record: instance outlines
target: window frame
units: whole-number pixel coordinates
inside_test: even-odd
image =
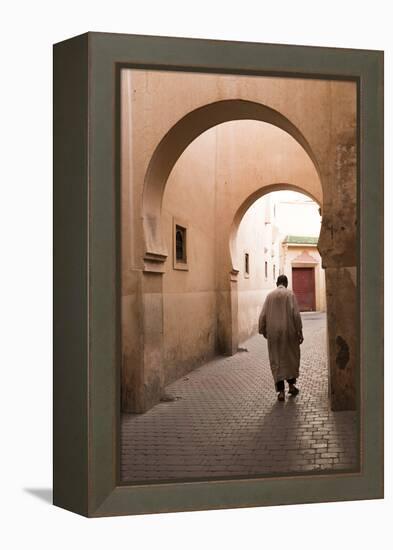
[[[173,216],[172,237],[172,244],[173,266],[173,270],[188,271],[189,269],[189,262],[188,264],[189,256],[188,251],[189,235],[189,231],[188,224],[184,220],[174,217]],[[184,254],[184,259],[180,260],[177,259],[177,243],[176,238],[178,229],[183,230],[184,240],[183,244]]]

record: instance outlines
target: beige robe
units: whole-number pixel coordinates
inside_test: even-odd
[[[302,331],[302,322],[295,296],[292,291],[280,285],[266,297],[262,311],[259,320],[259,333],[267,337],[268,343],[269,359],[272,373],[275,383],[282,380],[299,377],[300,352],[299,335]]]

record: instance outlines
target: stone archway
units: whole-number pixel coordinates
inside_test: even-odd
[[[234,99],[216,102],[206,105],[189,113],[176,123],[162,139],[156,148],[149,164],[145,179],[142,212],[143,217],[145,248],[145,262],[147,271],[151,267],[153,271],[157,271],[157,264],[165,261],[167,253],[162,237],[161,216],[162,199],[168,178],[177,160],[192,141],[209,129],[225,122],[237,120],[254,120],[268,123],[283,130],[294,138],[301,146],[312,161],[318,174],[320,174],[318,162],[307,140],[297,127],[281,113],[263,104],[239,99]]]
[[[137,320],[141,333],[140,340],[129,359],[123,352],[122,398],[123,410],[134,412],[144,412],[159,400],[163,387],[162,364],[162,280],[167,254],[162,233],[161,212],[162,200],[167,180],[177,160],[191,142],[208,129],[228,121],[239,120],[257,120],[281,129],[298,143],[312,164],[328,200],[324,202],[324,223],[320,237],[319,250],[327,268],[327,296],[328,308],[335,313],[328,320],[332,407],[336,409],[354,408],[355,385],[354,380],[354,329],[350,318],[341,321],[338,331],[335,327],[338,308],[344,292],[350,291],[352,314],[355,293],[353,268],[347,269],[346,264],[342,265],[342,257],[352,267],[353,251],[353,241],[348,232],[337,256],[334,246],[334,226],[336,218],[329,177],[325,180],[326,169],[322,178],[318,160],[308,141],[296,125],[276,110],[264,104],[242,99],[230,99],[210,103],[191,111],[179,120],[158,143],[151,158],[145,175],[142,200],[142,220],[144,246],[142,261],[143,269],[138,271],[134,284],[138,294]],[[227,319],[232,319],[233,291],[236,275],[230,260],[222,265],[227,270],[217,291],[220,308],[224,313],[221,319],[221,326],[233,326]],[[220,347],[222,352],[231,353],[237,350],[236,339],[232,329],[223,331]],[[342,341],[352,351],[351,360],[344,365],[340,363],[340,350],[335,349]],[[338,144],[341,157],[341,167],[353,164],[350,152]],[[221,236],[221,242],[227,244],[230,240],[227,227]],[[336,292],[342,281],[346,282],[341,292]],[[343,176],[348,177],[348,169]]]
[[[240,294],[239,285],[242,279],[239,279],[241,254],[238,248],[238,234],[240,225],[248,210],[261,198],[278,191],[294,191],[310,198],[322,209],[323,201],[322,185],[317,189],[306,186],[302,187],[288,183],[276,183],[257,189],[248,196],[238,208],[232,222],[229,238],[229,247],[232,266],[230,276],[231,294],[230,307],[227,306],[227,319],[230,319],[230,323],[232,338],[231,347],[228,354],[234,354],[237,350],[241,339],[239,335],[239,326],[240,322],[239,311]],[[258,306],[262,305],[260,302],[261,289],[259,289],[258,296]],[[255,317],[254,323],[257,321]]]
[[[235,212],[228,236],[229,250],[231,265],[229,280],[229,289],[230,287],[229,299],[221,300],[221,309],[220,314],[222,318],[221,324],[222,330],[225,334],[222,338],[225,342],[220,349],[225,353],[231,355],[237,352],[239,343],[238,328],[238,292],[237,288],[239,267],[236,263],[236,243],[239,226],[245,214],[255,201],[264,196],[275,191],[286,190],[297,191],[308,196],[322,207],[323,201],[323,191],[320,182],[318,187],[314,185],[307,185],[306,181],[303,186],[283,182],[281,183],[273,183],[257,189],[243,200]],[[318,176],[315,172],[315,180],[319,180]]]
[[[253,193],[247,197],[239,207],[234,217],[231,228],[229,244],[232,263],[232,270],[237,270],[234,259],[235,255],[235,250],[236,236],[240,223],[248,209],[260,198],[268,194],[277,191],[288,190],[301,193],[311,198],[314,202],[318,204],[321,210],[323,206],[323,195],[322,186],[320,186],[319,193],[315,193],[314,189],[311,190],[306,187],[301,187],[288,183],[281,182],[283,183],[276,183],[258,189]]]

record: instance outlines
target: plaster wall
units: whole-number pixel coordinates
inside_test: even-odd
[[[325,206],[330,207],[335,200],[337,209],[344,210],[349,215],[351,201],[345,200],[351,191],[349,182],[342,187],[342,194],[334,193],[334,179],[344,171],[349,157],[353,156],[356,136],[356,85],[351,82],[336,81],[204,74],[126,69],[122,73],[122,85],[125,108],[124,116],[129,118],[129,143],[124,143],[128,157],[132,161],[125,179],[133,189],[132,210],[136,213],[142,211],[143,188],[149,163],[158,144],[183,117],[194,110],[215,102],[234,99],[254,102],[265,105],[289,119],[305,138],[320,171],[320,175],[326,186]],[[140,216],[134,230],[134,246],[128,246],[131,255],[130,261],[141,262],[146,243]],[[183,140],[185,148],[194,137],[190,135],[191,131],[186,124],[175,140]],[[163,164],[176,162],[180,144],[174,142]],[[343,247],[337,248],[336,235],[331,244],[326,238],[325,247],[333,253],[343,255]],[[200,117],[201,132],[209,128],[209,120],[204,121],[202,113]],[[338,219],[332,214],[327,219],[328,228]],[[347,241],[353,235],[348,227],[345,236]],[[330,261],[326,253],[325,263]],[[169,154],[173,150],[174,159]],[[165,173],[168,167],[162,166]]]
[[[278,229],[273,223],[272,208],[270,202],[270,194],[253,204],[246,213],[241,221],[237,235],[237,264],[240,268],[237,282],[238,290],[238,337],[241,344],[258,331],[258,320],[265,298],[269,292],[275,288],[275,281],[279,273],[279,246]],[[245,253],[249,253],[249,275],[245,269]]]
[[[168,257],[163,278],[163,354],[164,382],[167,383],[181,376],[199,364],[208,360],[216,354],[216,341],[217,333],[215,245],[216,223],[216,188],[215,183],[216,133],[213,129],[192,143],[187,151],[180,157],[169,178],[163,202],[163,220]],[[187,229],[187,269],[176,269],[174,261],[174,232],[173,227],[176,222]]]
[[[165,384],[176,378],[220,352],[219,332],[220,298],[225,290],[232,263],[241,267],[237,285],[238,299],[238,327],[240,344],[256,332],[259,313],[267,292],[274,288],[273,265],[276,265],[276,278],[279,272],[279,245],[278,232],[272,228],[273,217],[272,206],[268,198],[255,202],[244,214],[232,246],[233,257],[229,257],[230,233],[239,205],[245,202],[257,190],[259,194],[272,187],[280,188],[288,182],[292,185],[308,180],[310,192],[320,196],[320,186],[313,164],[296,141],[283,131],[269,124],[252,121],[235,121],[212,128],[193,141],[180,157],[169,177],[163,199],[162,214],[166,249],[168,253],[163,281],[163,363]],[[175,269],[173,260],[174,223],[187,227],[187,269]],[[247,250],[250,261],[250,274],[244,274],[244,255]],[[283,157],[289,159],[286,168],[281,167]],[[265,260],[269,277],[265,278]],[[273,232],[276,241],[273,247]]]
[[[215,230],[217,340],[220,350],[233,354],[237,348],[237,289],[234,245],[239,222],[247,209],[258,196],[278,185],[288,189],[293,184],[323,203],[323,223],[318,246],[325,267],[334,270],[356,269],[356,85],[352,82],[153,71],[127,69],[122,72],[122,153],[121,157],[122,201],[122,335],[124,410],[145,410],[158,400],[165,376],[163,372],[164,351],[164,294],[173,294],[166,300],[176,300],[170,281],[163,282],[170,252],[166,243],[165,210],[161,208],[168,177],[179,157],[196,137],[220,122],[226,122],[216,127],[215,192],[216,201]],[[348,322],[339,335],[350,346],[354,339],[354,324]],[[234,131],[239,119],[254,119],[255,131],[247,126],[247,133]],[[356,287],[349,278],[346,291],[355,311]],[[334,294],[334,285],[346,275],[336,270],[327,296]],[[328,314],[329,340],[334,343],[337,329]],[[354,369],[356,350],[351,350],[351,360],[343,369]],[[257,139],[261,123],[273,130]],[[344,401],[356,392],[348,388]],[[162,293],[164,284],[173,291]],[[341,302],[335,302],[335,312],[339,310]],[[337,364],[332,354],[331,369]],[[223,130],[227,124],[233,131]]]

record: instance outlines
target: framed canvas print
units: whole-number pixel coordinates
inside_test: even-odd
[[[101,516],[379,498],[383,497],[383,52],[99,33],[88,33],[54,45],[54,504],[90,517]]]

